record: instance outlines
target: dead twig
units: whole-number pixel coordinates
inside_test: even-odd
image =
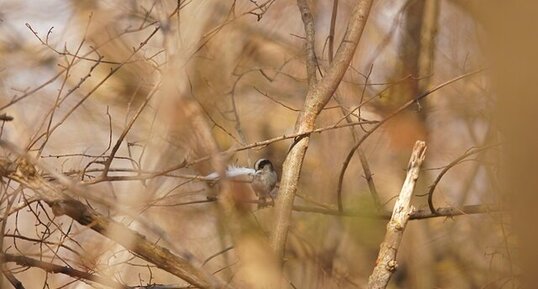
[[[10,271],[4,266],[2,266],[1,270],[3,274],[10,283],[16,289],[25,289],[24,285],[13,275],[11,271]]]
[[[104,168],[100,178],[107,179],[109,170],[111,164],[115,157],[115,156],[128,133],[140,115],[147,106],[149,102],[157,91],[161,83],[158,83],[146,98],[144,102],[140,106],[133,117],[131,119],[116,142],[109,156],[104,163]]]
[[[391,218],[387,226],[387,231],[383,242],[380,247],[380,251],[373,272],[369,278],[368,289],[382,289],[386,288],[392,274],[397,268],[396,255],[402,239],[404,231],[410,215],[414,209],[411,205],[411,199],[417,181],[419,176],[420,168],[425,157],[426,145],[424,141],[416,141],[408,166],[406,177],[399,195],[396,201]]]
[[[480,153],[484,151],[493,147],[498,146],[498,144],[493,144],[495,145],[490,145],[479,148],[472,148],[449,164],[442,170],[429,188],[427,195],[428,195],[428,205],[430,210],[432,214],[438,214],[433,203],[433,194],[437,185],[441,180],[444,175],[452,168],[463,161],[463,160],[472,155]]]
[[[109,278],[104,277],[94,274],[82,271],[66,266],[62,266],[38,260],[24,256],[20,256],[9,254],[1,254],[0,259],[3,262],[13,262],[21,266],[26,267],[34,267],[39,268],[45,271],[53,273],[59,273],[70,276],[77,279],[82,279],[94,282],[108,287],[117,288],[130,288],[130,287],[119,283]],[[25,288],[23,287],[14,287],[17,288]]]
[[[176,276],[199,288],[222,288],[227,287],[222,282],[194,265],[196,259],[185,249],[181,255],[174,254],[166,248],[148,240],[145,236],[110,218],[100,213],[65,193],[73,188],[46,181],[37,171],[34,165],[35,161],[24,154],[22,150],[7,142],[0,140],[0,145],[19,155],[16,168],[2,172],[2,176],[17,182],[30,189],[50,206],[55,216],[67,215],[79,223],[118,243],[118,244],[131,251],[139,257]],[[62,183],[63,176],[58,176],[58,180]],[[78,192],[69,192],[73,194]]]
[[[475,71],[464,74],[442,83],[432,88],[427,90],[415,98],[410,100],[401,106],[396,110],[377,123],[374,127],[366,132],[362,137],[353,147],[348,154],[342,166],[339,177],[337,188],[337,192],[342,190],[344,176],[354,154],[359,149],[362,144],[371,134],[388,121],[412,105],[419,101],[425,97],[442,88],[446,86],[459,80],[463,79],[481,72],[484,69],[480,69]]]
[[[500,206],[492,204],[481,204],[479,205],[470,205],[459,207],[438,207],[436,213],[431,213],[430,209],[422,209],[413,211],[409,216],[409,220],[417,220],[440,217],[449,217],[449,218],[468,215],[481,214],[502,213],[504,210]],[[391,217],[391,212],[381,212],[377,213],[351,210],[341,212],[337,209],[333,209],[316,206],[294,205],[293,210],[297,212],[310,213],[314,213],[331,216],[354,217],[360,217],[378,219],[385,219],[389,220]]]

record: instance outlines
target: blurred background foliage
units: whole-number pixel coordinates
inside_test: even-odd
[[[110,175],[127,175],[124,170],[154,172],[213,153],[292,133],[307,90],[304,50],[304,29],[296,3],[292,1],[48,1],[3,1],[0,10],[0,108],[15,119],[2,126],[2,138],[12,141],[57,170],[78,180],[90,181],[102,172],[103,159],[141,107],[142,109],[112,162]],[[375,0],[365,31],[351,65],[335,95],[318,118],[318,127],[330,126],[342,120],[342,110],[357,109],[351,119],[382,120],[406,102],[447,80],[488,66],[484,45],[486,30],[475,5],[460,0],[426,1],[414,0],[398,1]],[[442,168],[470,149],[500,142],[496,128],[489,115],[496,102],[487,71],[453,83],[423,99],[382,126],[363,145],[383,207],[390,211],[402,184],[412,145],[420,138],[428,143],[427,157],[413,204],[418,208],[428,208],[425,193]],[[410,221],[399,256],[399,266],[389,288],[515,288],[514,237],[506,216],[497,214],[478,215]],[[186,249],[201,261],[234,244],[221,213],[214,202],[203,202],[211,189],[206,183],[183,178],[179,175],[204,175],[217,168],[213,162],[201,162],[162,177],[131,181],[108,181],[90,185],[92,190],[141,219],[125,216],[116,209],[97,204],[91,206],[175,250]],[[385,232],[385,220],[371,217],[343,217],[294,211],[284,267],[285,275],[294,288],[365,288]],[[112,276],[130,285],[183,283],[65,217],[46,219],[47,207],[33,204],[6,219],[3,250]],[[338,177],[343,161],[354,143],[350,127],[314,134],[304,162],[296,203],[336,209]],[[498,204],[500,199],[496,148],[472,156],[449,170],[437,187],[434,198],[435,206],[454,207],[470,204]],[[353,158],[343,183],[344,209],[374,214],[376,210],[358,157]],[[321,74],[330,64],[328,39],[334,1],[309,1],[316,25],[316,53]],[[229,154],[224,163],[251,166],[261,156],[273,161],[279,174],[291,140]],[[84,286],[70,278],[6,264],[28,288]],[[204,264],[204,268],[227,281],[234,278],[240,263],[237,252],[230,250]],[[354,1],[338,0],[333,51],[341,41]],[[270,232],[273,208],[251,210],[262,229]],[[5,186],[0,207],[3,211],[18,185]],[[372,127],[367,125],[352,128],[360,136]],[[23,204],[26,190],[14,202]],[[38,241],[25,240],[10,235],[31,237]],[[64,249],[59,243],[72,246],[75,252]],[[203,129],[209,128],[211,142]]]

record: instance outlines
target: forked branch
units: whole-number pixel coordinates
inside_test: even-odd
[[[348,24],[344,38],[331,64],[323,78],[314,84],[310,80],[304,106],[304,111],[298,118],[295,129],[295,133],[301,133],[313,130],[317,117],[333,95],[340,83],[352,59],[363,32],[371,6],[373,0],[362,0],[357,3],[353,11]],[[297,190],[297,185],[303,161],[309,142],[309,135],[305,135],[304,137],[296,139],[289,152],[283,164],[283,170],[278,198],[276,208],[275,224],[272,236],[271,244],[277,256],[282,259],[289,229],[294,197]],[[301,11],[304,11],[304,2],[298,1]],[[304,24],[308,27],[308,22]]]

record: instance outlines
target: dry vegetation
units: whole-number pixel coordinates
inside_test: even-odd
[[[4,1],[0,6],[0,154],[1,288],[415,288],[520,288],[514,232],[502,196],[499,163],[502,142],[491,114],[497,102],[484,47],[489,21],[466,1],[306,1],[244,0],[238,1],[122,1]],[[228,164],[251,166],[260,157],[272,160],[280,177],[279,194],[273,205],[260,206],[248,183],[223,180],[215,184],[202,179],[212,171],[222,172]]]

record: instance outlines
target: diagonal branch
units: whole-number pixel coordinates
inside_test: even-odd
[[[45,180],[37,171],[34,165],[36,161],[25,155],[17,148],[13,144],[0,140],[0,145],[20,155],[16,164],[4,164],[0,171],[0,176],[11,179],[32,190],[50,206],[55,216],[67,215],[79,223],[114,241],[143,259],[197,287],[204,288],[222,288],[227,287],[222,282],[203,270],[194,266],[195,259],[187,251],[181,255],[174,254],[166,248],[148,240],[145,236],[110,218],[98,212],[67,194],[67,190],[71,189]]]
[[[300,133],[312,130],[315,126],[315,122],[320,112],[330,99],[341,81],[351,61],[364,29],[371,6],[373,0],[362,0],[356,5],[350,19],[342,42],[331,65],[322,79],[314,85],[310,84],[307,93],[304,108],[304,112],[299,115],[294,132]],[[272,247],[279,258],[283,258],[285,245],[289,228],[293,202],[303,161],[309,142],[309,136],[307,135],[301,138],[298,138],[291,148],[283,164],[283,171],[279,193],[279,196],[277,200],[275,222],[271,243]]]
[[[420,167],[425,157],[426,146],[423,141],[417,141],[413,149],[412,155],[409,162],[406,178],[394,207],[391,219],[387,225],[387,231],[383,242],[380,247],[380,251],[372,274],[369,279],[368,286],[369,289],[382,289],[386,288],[392,274],[397,269],[396,255],[402,239],[404,231],[410,216],[414,209],[411,205],[411,199],[417,181],[419,176]]]
[[[37,175],[29,178],[18,175],[8,176],[36,192],[44,198],[56,216],[66,215],[72,218],[79,223],[116,242],[125,248],[133,252],[141,258],[174,275],[200,288],[218,288],[223,287],[218,280],[202,270],[195,267],[192,263],[191,256],[181,256],[174,254],[166,248],[152,242],[143,235],[110,218],[99,213],[81,202],[67,196],[59,197],[62,193],[60,188],[56,188]]]
[[[119,283],[111,279],[94,274],[82,271],[72,268],[68,266],[63,266],[50,263],[20,255],[15,255],[3,253],[4,254],[0,254],[0,260],[3,262],[13,262],[21,266],[26,267],[34,267],[39,268],[48,272],[55,273],[59,273],[67,275],[77,279],[82,279],[92,281],[108,287],[115,288],[121,288],[126,289],[130,287]]]
[[[110,166],[116,155],[119,149],[125,138],[133,126],[135,122],[139,117],[145,108],[146,108],[153,96],[157,91],[161,83],[157,83],[153,89],[146,98],[142,104],[141,104],[136,112],[129,122],[116,142],[109,156],[106,160],[104,164],[104,168],[100,178],[106,178],[109,172]]]
[[[21,281],[16,278],[13,274],[13,273],[3,266],[2,266],[1,270],[3,275],[6,277],[6,278],[12,285],[15,289],[25,289],[25,288]]]

